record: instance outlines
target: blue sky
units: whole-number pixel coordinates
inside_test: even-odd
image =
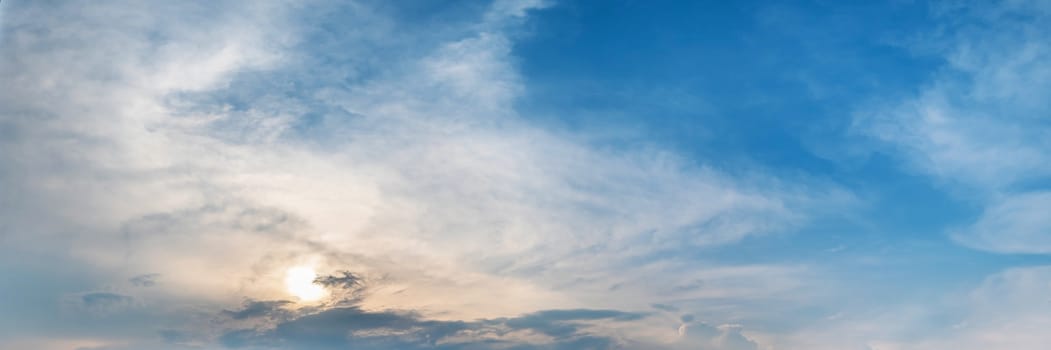
[[[0,3],[0,283],[0,349],[132,350],[137,349],[670,349],[751,350],[1041,349],[1050,339],[1051,245],[1051,104],[1051,6],[1042,1],[618,1],[516,0],[472,1],[140,2],[108,1]]]

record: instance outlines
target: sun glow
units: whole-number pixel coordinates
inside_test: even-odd
[[[321,286],[313,282],[317,276],[315,271],[309,267],[294,267],[287,270],[285,278],[285,285],[288,292],[297,297],[302,301],[315,301],[321,298],[325,295],[325,289]]]

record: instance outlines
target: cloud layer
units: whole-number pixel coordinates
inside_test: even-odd
[[[934,8],[943,21],[939,31],[919,37],[911,44],[916,51],[933,54],[947,63],[916,97],[885,108],[864,111],[856,121],[860,130],[896,148],[914,169],[933,176],[959,193],[978,194],[977,200],[986,204],[986,212],[971,226],[957,231],[953,236],[962,243],[979,249],[1009,253],[1047,253],[1051,227],[1037,212],[1043,208],[1051,169],[1047,165],[1051,144],[1047,116],[1050,112],[1043,96],[1051,87],[1051,48],[1046,43],[1051,10],[1041,1],[1015,1],[984,3],[966,1],[954,5],[942,4]]]
[[[397,20],[379,3],[271,3],[254,7],[234,2],[151,4],[115,2],[4,3],[2,78],[17,85],[0,102],[4,196],[13,205],[2,213],[5,262],[32,253],[63,266],[75,265],[87,275],[56,290],[44,279],[29,276],[18,292],[47,287],[59,299],[78,301],[96,317],[74,309],[33,315],[34,324],[97,317],[98,325],[122,330],[84,344],[118,345],[161,340],[187,345],[267,346],[392,345],[383,331],[407,336],[399,346],[423,345],[480,331],[495,344],[509,334],[543,338],[538,348],[613,347],[613,338],[580,334],[575,318],[592,323],[616,321],[631,311],[541,311],[536,310],[622,306],[637,311],[656,301],[734,295],[759,298],[795,284],[766,277],[801,270],[793,267],[684,265],[675,253],[689,248],[730,244],[751,236],[777,233],[807,220],[807,206],[816,199],[800,185],[759,174],[729,175],[657,149],[601,147],[578,135],[531,122],[512,108],[522,88],[510,55],[511,42],[526,14],[543,3],[500,1],[436,31]],[[263,328],[220,334],[185,326],[223,316],[244,323],[289,306],[283,301],[246,303],[242,310],[229,311],[243,299],[281,300],[281,275],[292,266],[307,266],[329,274],[348,268],[372,285],[366,297],[350,295],[355,305],[309,312]],[[39,336],[61,345],[81,340],[58,327],[48,330],[14,328],[15,342]],[[16,265],[45,275],[53,267],[31,261]],[[360,319],[378,321],[367,327],[339,326]],[[674,339],[679,322],[658,326]],[[347,275],[320,283],[348,287]],[[303,345],[314,331],[326,344]],[[370,334],[347,339],[347,328]],[[704,288],[682,286],[704,278]],[[644,275],[668,269],[676,274]],[[626,281],[646,277],[645,285]]]
[[[518,65],[517,42],[532,35],[530,17],[557,3],[541,1],[450,2],[439,7],[414,2],[328,1],[246,3],[234,1],[151,3],[117,1],[3,2],[0,38],[0,198],[0,278],[0,310],[0,348],[69,349],[670,349],[1036,349],[1045,344],[1047,267],[1015,266],[946,293],[933,305],[913,305],[910,300],[859,301],[845,281],[831,281],[851,268],[882,274],[876,253],[826,264],[811,250],[810,233],[862,231],[857,223],[835,225],[859,213],[857,196],[827,177],[792,174],[753,164],[729,169],[646,142],[597,142],[588,131],[555,125],[520,108],[529,88]],[[952,243],[995,254],[1051,253],[1049,134],[1045,96],[1051,87],[1050,8],[1037,1],[1007,1],[994,4],[962,2],[931,7],[940,27],[907,42],[913,54],[937,58],[943,65],[914,96],[858,105],[849,137],[862,136],[956,199],[978,207],[981,213],[963,225],[943,230]],[[313,287],[325,289],[319,300],[300,300],[282,283],[290,270],[317,272]],[[862,248],[837,244],[821,250],[829,256]]]

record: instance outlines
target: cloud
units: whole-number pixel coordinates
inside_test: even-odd
[[[161,274],[151,273],[149,274],[138,275],[133,277],[128,280],[133,286],[140,287],[152,287],[157,285],[157,280]]]
[[[651,305],[652,308],[660,310],[670,312],[677,312],[678,308],[674,307],[674,306],[656,303],[652,304]]]
[[[971,227],[958,230],[953,237],[969,247],[1003,253],[1047,253],[1046,240],[1051,227],[1030,214],[1038,211],[1051,173],[1049,127],[1046,116],[1051,112],[1044,100],[1051,87],[1051,48],[1045,40],[1051,33],[1051,12],[1044,1],[981,2],[964,1],[933,7],[943,25],[934,33],[919,36],[911,45],[917,53],[933,55],[944,60],[944,67],[912,98],[860,112],[854,123],[858,130],[878,140],[902,157],[914,169],[929,175],[960,196],[974,199],[985,204],[985,213]]]
[[[1051,203],[1051,192],[1043,191],[1034,191],[1009,196],[990,204],[975,223],[966,229],[956,232],[953,236],[956,240],[965,245],[996,252],[1007,253],[1051,253],[1051,220],[1046,213]]]
[[[6,74],[27,84],[5,103],[4,118],[17,132],[3,156],[25,175],[4,179],[25,194],[17,195],[19,219],[4,220],[30,231],[60,232],[79,244],[72,255],[106,270],[131,262],[162,274],[171,289],[218,290],[238,288],[226,282],[248,283],[311,254],[317,259],[346,260],[367,270],[412,270],[411,266],[429,266],[428,271],[410,272],[441,284],[484,289],[501,283],[489,266],[500,266],[502,276],[526,276],[519,271],[554,268],[567,277],[592,267],[549,263],[580,251],[598,252],[590,264],[684,247],[730,244],[749,236],[781,231],[806,219],[807,189],[760,176],[745,181],[655,150],[602,150],[570,134],[532,124],[511,109],[522,88],[510,59],[511,44],[502,26],[470,27],[454,36],[434,38],[427,32],[404,32],[412,40],[390,42],[390,52],[366,52],[341,64],[306,65],[377,41],[399,30],[399,24],[376,16],[365,3],[330,8],[348,17],[327,30],[349,33],[315,38],[317,28],[283,24],[299,12],[276,5],[241,13],[235,4],[149,9],[72,3],[54,11],[72,19],[61,26],[81,43],[100,41],[107,45],[73,45],[34,27],[42,24],[10,22],[8,54],[20,56],[5,61]],[[222,266],[223,279],[203,279],[186,266]],[[353,67],[373,72],[348,81],[330,81],[330,75]],[[11,18],[31,18],[28,13],[48,10],[42,5],[7,8]],[[215,67],[182,75],[170,74],[175,68],[216,61]],[[515,11],[494,10],[484,21],[519,15],[525,6],[511,6]],[[16,117],[20,110],[51,116],[47,120]],[[62,104],[36,104],[49,94],[61,96]],[[141,23],[114,19],[142,11]],[[64,79],[51,79],[54,66],[62,66]],[[274,293],[274,286],[257,286],[252,293]],[[386,22],[363,33],[360,23]],[[406,300],[434,302],[422,295],[405,295]],[[407,294],[437,292],[421,285]],[[441,40],[421,47],[416,40]],[[226,60],[231,51],[240,59]]]
[[[242,309],[234,311],[227,310],[223,310],[222,314],[226,315],[235,320],[239,320],[267,316],[272,316],[276,313],[284,313],[283,307],[293,303],[289,301],[280,300],[278,301],[246,301],[244,304]]]
[[[946,295],[938,302],[946,309],[932,310],[930,303],[899,308],[878,316],[868,316],[864,319],[842,320],[824,330],[800,335],[811,339],[802,340],[780,340],[804,346],[809,349],[839,349],[850,348],[880,350],[914,349],[919,350],[954,349],[968,350],[991,349],[1011,349],[1034,350],[1045,348],[1050,336],[1041,330],[1051,325],[1049,294],[1051,290],[1051,266],[1034,266],[1010,269],[991,275],[967,293]]]
[[[111,292],[95,291],[97,292],[87,292],[66,296],[63,301],[63,307],[69,311],[90,317],[95,318],[107,317],[130,310],[141,305],[134,297],[127,295]]]
[[[966,298],[969,313],[957,322],[947,336],[942,339],[930,340],[930,349],[951,347],[962,349],[987,349],[992,348],[1039,349],[1045,346],[1051,337],[1039,330],[1051,325],[1051,303],[1048,296],[1051,291],[1051,267],[1045,266],[1012,268],[986,278],[979,287],[972,291]]]
[[[160,3],[111,2],[4,3],[0,78],[18,87],[0,97],[0,192],[14,204],[0,213],[4,255],[35,254],[89,270],[91,276],[67,293],[124,284],[154,287],[134,289],[145,310],[109,321],[148,330],[148,335],[111,334],[117,338],[157,337],[156,330],[208,323],[200,310],[232,310],[218,313],[245,322],[283,307],[282,273],[291,266],[309,265],[325,276],[316,283],[347,289],[369,276],[369,290],[359,309],[315,313],[290,320],[273,330],[253,329],[221,336],[224,343],[249,346],[279,338],[319,332],[321,338],[336,341],[336,329],[315,320],[328,318],[344,326],[365,318],[406,334],[406,341],[375,335],[359,342],[424,342],[475,321],[424,321],[432,318],[497,320],[497,326],[577,346],[612,346],[582,333],[584,321],[622,321],[615,316],[568,320],[536,310],[626,307],[625,315],[662,299],[763,298],[795,288],[804,267],[696,265],[694,249],[734,244],[748,238],[787,232],[806,223],[819,203],[838,200],[836,191],[814,183],[797,183],[760,173],[729,174],[666,151],[644,147],[610,148],[589,143],[587,136],[555,128],[518,114],[514,106],[525,89],[514,65],[512,38],[524,16],[544,3],[501,1],[469,20],[435,31],[386,14],[373,2],[273,2],[248,6],[235,1]],[[126,282],[129,270],[165,276],[163,285],[144,274]],[[45,337],[61,337],[67,329],[41,330]],[[368,312],[393,308],[410,313]],[[62,320],[62,315],[44,314],[45,320]],[[609,292],[611,282],[626,286]]]
[[[1051,292],[1051,266],[1037,265],[1010,268],[991,274],[965,288],[943,290],[934,295],[900,303],[880,303],[876,307],[866,306],[842,312],[791,331],[774,333],[745,329],[738,332],[763,347],[773,345],[777,348],[825,350],[854,349],[862,350],[1013,349],[1035,350],[1045,348],[1050,336],[1040,330],[1051,324]],[[739,325],[728,324],[715,328],[726,332],[736,329]],[[724,339],[732,339],[735,335],[730,335]]]
[[[352,289],[361,288],[363,285],[362,278],[354,273],[347,271],[340,271],[335,275],[319,276],[313,282],[331,288]]]
[[[79,298],[83,305],[89,308],[106,308],[121,305],[129,304],[133,301],[133,297],[114,293],[104,292],[92,292],[81,295]]]
[[[740,326],[721,326],[716,328],[696,323],[697,334],[691,335],[691,343],[666,344],[627,339],[617,335],[614,329],[617,324],[633,324],[648,318],[645,314],[632,313],[610,310],[547,310],[511,318],[487,319],[472,321],[446,321],[426,320],[415,314],[390,311],[367,311],[354,307],[329,309],[284,322],[271,329],[243,329],[227,331],[220,339],[224,345],[233,348],[324,349],[348,348],[373,349],[666,349],[695,348],[703,345],[705,349],[724,350],[757,349],[756,344],[739,333]]]

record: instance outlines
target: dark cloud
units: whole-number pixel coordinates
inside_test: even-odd
[[[111,292],[88,292],[69,296],[65,300],[66,305],[83,312],[97,316],[102,316],[125,310],[135,305],[135,300],[133,297]]]
[[[363,287],[363,282],[361,277],[349,271],[339,271],[337,274],[317,277],[313,282],[330,288],[338,288],[351,290],[358,289]]]
[[[677,312],[679,309],[676,307],[670,305],[655,303],[650,305],[652,308],[660,310],[670,312]]]
[[[410,314],[402,314],[391,312],[367,312],[355,307],[331,309],[278,324],[274,329],[267,331],[252,329],[242,329],[229,332],[220,337],[220,342],[225,346],[233,348],[260,347],[287,349],[339,349],[351,347],[357,349],[411,349],[424,348],[436,345],[434,340],[443,338],[465,328],[466,323],[438,321],[424,321]]]
[[[579,333],[581,325],[575,321],[607,320],[632,321],[640,319],[645,315],[611,310],[598,310],[578,309],[576,310],[553,310],[541,311],[505,321],[506,325],[515,329],[529,329],[550,336],[558,338],[567,338]]]
[[[83,305],[92,308],[102,308],[130,304],[134,299],[129,296],[114,293],[104,292],[93,292],[80,295],[80,299]]]
[[[156,273],[151,273],[149,274],[145,274],[132,277],[128,281],[133,285],[137,287],[151,287],[157,285],[157,278],[161,275]]]
[[[220,336],[220,343],[229,348],[267,348],[309,350],[338,349],[484,349],[614,349],[619,342],[613,338],[591,334],[585,330],[589,322],[618,322],[639,320],[646,315],[610,310],[548,310],[513,318],[472,321],[448,321],[426,320],[416,314],[390,311],[375,312],[362,310],[356,306],[331,309],[285,321],[268,330],[252,329],[231,330]],[[540,344],[534,344],[514,338],[513,333],[526,331],[548,335],[553,340]]]
[[[269,316],[269,317],[286,315],[287,311],[283,310],[282,307],[292,302],[281,300],[275,301],[254,301],[250,300],[245,302],[242,309],[234,311],[228,310],[223,310],[222,314],[227,316],[235,320],[239,320]]]
[[[149,343],[145,344],[110,345],[94,347],[79,347],[73,350],[213,350],[216,348],[210,347],[191,346],[174,344],[164,344]]]

